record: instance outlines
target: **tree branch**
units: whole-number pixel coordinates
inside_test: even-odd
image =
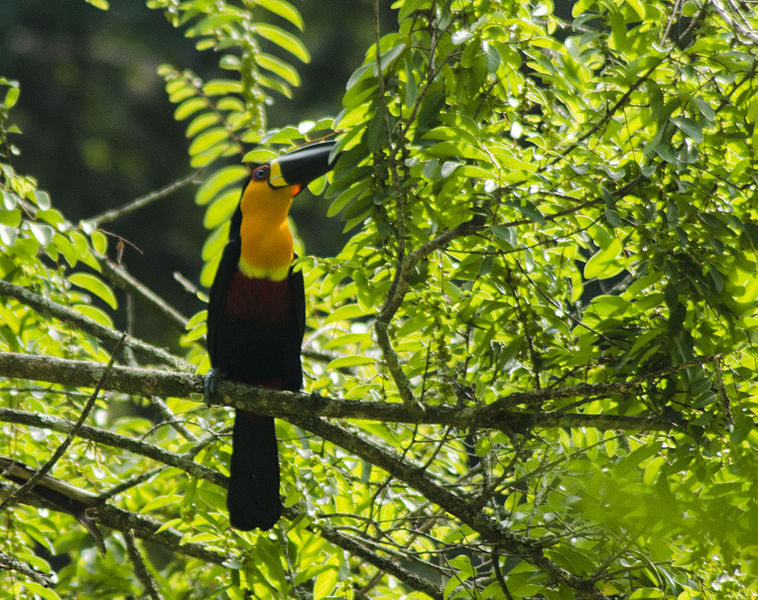
[[[115,329],[105,326],[65,306],[50,300],[25,288],[0,280],[0,296],[11,297],[41,314],[49,316],[70,324],[82,331],[90,334],[103,341],[117,343],[123,334]],[[161,363],[182,371],[194,370],[194,366],[162,349],[151,345],[131,336],[127,336],[124,341],[124,345],[132,349],[144,358]]]
[[[520,431],[535,428],[566,427],[592,427],[603,430],[671,431],[684,424],[661,416],[638,416],[509,410],[513,405],[543,403],[549,400],[572,398],[600,397],[637,392],[638,388],[651,381],[708,361],[714,357],[703,357],[684,364],[648,374],[629,381],[603,384],[590,384],[512,393],[486,406],[463,407],[448,405],[424,406],[422,411],[412,410],[402,403],[370,402],[328,398],[316,395],[257,387],[230,381],[221,381],[210,404],[245,409],[290,420],[288,416],[307,414],[312,416],[451,426]],[[45,381],[73,387],[90,387],[95,385],[103,373],[104,365],[100,363],[24,354],[0,352],[0,376]],[[124,393],[149,396],[153,395],[201,399],[203,392],[203,377],[192,374],[148,369],[114,366],[103,388]],[[0,408],[0,418],[23,412]],[[98,435],[115,435],[100,429]],[[41,419],[55,419],[47,416],[32,415]],[[29,423],[43,428],[46,424]]]
[[[381,468],[418,491],[433,502],[480,534],[485,541],[518,556],[540,569],[553,581],[561,582],[580,593],[589,600],[608,600],[605,595],[596,590],[593,582],[571,573],[545,556],[540,542],[511,533],[498,520],[471,506],[466,499],[433,481],[424,467],[385,449],[370,441],[334,424],[301,414],[288,416],[286,420],[306,429]]]
[[[637,388],[653,380],[662,378],[695,366],[700,366],[721,357],[721,355],[697,357],[693,360],[640,376],[628,381],[592,384],[582,384],[559,388],[547,388],[535,391],[521,392],[516,392],[500,398],[483,409],[489,416],[494,417],[501,411],[518,404],[527,404],[542,403],[549,400],[563,399],[573,397],[594,397],[628,393]]]
[[[78,433],[78,437],[131,452],[180,469],[195,477],[203,479],[224,488],[227,484],[227,477],[218,472],[196,463],[189,457],[166,450],[158,446],[92,426],[82,425]],[[21,424],[66,433],[70,433],[75,423],[53,416],[0,407],[0,421]]]
[[[104,256],[97,254],[93,250],[93,254],[103,270],[103,274],[115,286],[131,293],[144,305],[152,309],[165,318],[167,322],[180,332],[184,333],[188,319],[166,301],[134,277],[122,266]]]
[[[437,600],[442,600],[444,596],[443,589],[428,580],[405,568],[398,562],[381,556],[353,537],[344,534],[329,526],[322,525],[319,530],[322,537],[337,546],[349,552],[353,555],[363,559],[414,589],[420,591]]]
[[[152,574],[149,572],[137,546],[133,530],[130,529],[124,532],[124,536],[129,557],[134,567],[135,574],[144,587],[147,594],[152,600],[162,600],[163,597]]]
[[[36,570],[28,564],[21,561],[3,552],[0,552],[0,567],[8,570],[12,570],[22,574],[39,584],[47,588],[52,588],[54,584],[53,576],[41,573]]]
[[[164,524],[150,517],[121,509],[106,503],[88,507],[85,512],[85,516],[91,521],[114,530],[125,532],[131,529],[137,537],[161,545],[178,553],[197,558],[215,564],[223,564],[233,556],[206,547],[198,542],[183,542],[183,536],[173,528],[164,528],[159,532]],[[23,502],[32,506],[42,507],[60,512],[70,513],[70,511],[39,495],[36,491],[31,491]],[[0,494],[8,493],[12,485],[0,481]]]
[[[86,220],[95,227],[99,227],[104,223],[116,220],[137,210],[169,195],[175,191],[191,183],[197,183],[201,180],[202,174],[198,171],[194,171],[184,177],[172,182],[164,187],[144,195],[118,208],[112,209]]]

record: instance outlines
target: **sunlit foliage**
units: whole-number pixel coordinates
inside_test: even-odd
[[[110,503],[147,516],[225,558],[218,563],[147,545],[143,554],[166,597],[273,597],[620,598],[751,598],[758,572],[756,385],[758,266],[758,99],[758,16],[748,3],[581,0],[557,11],[551,2],[396,0],[397,31],[378,31],[346,86],[342,106],[321,120],[269,130],[265,111],[272,96],[287,99],[309,54],[295,33],[304,26],[296,8],[283,0],[148,0],[205,50],[215,51],[229,78],[208,80],[170,64],[159,67],[177,120],[186,122],[191,166],[206,169],[195,200],[206,207],[201,285],[210,285],[247,167],[307,141],[337,138],[339,155],[334,173],[310,186],[352,236],[336,258],[300,257],[307,287],[306,390],[328,398],[402,404],[404,423],[337,419],[332,430],[302,416],[277,421],[288,518],[265,535],[230,531],[219,485],[175,467],[160,469],[147,481],[135,480],[162,462],[91,440],[76,440],[53,475],[97,495],[134,478]],[[18,99],[18,84],[0,79],[0,190],[0,272],[4,281],[26,288],[109,327],[117,299],[100,272],[108,241],[91,223],[70,224],[32,179],[14,172],[10,109]],[[73,557],[52,592],[13,573],[7,584],[48,595],[106,597],[143,593],[121,536],[104,529],[107,554],[97,555],[93,540],[68,515],[19,503],[7,511],[0,551],[49,573],[38,545]],[[205,408],[196,398],[167,398],[163,417],[124,417],[116,407],[151,399],[104,392],[91,417],[95,424],[187,456],[216,471],[227,472],[229,411]],[[44,314],[18,299],[3,298],[0,350],[107,362],[108,354],[95,334]],[[5,382],[4,407],[75,419],[90,393],[14,379]],[[65,436],[50,430],[5,422],[2,454],[38,468]],[[189,320],[182,342],[189,368],[206,371],[203,310]],[[424,411],[441,405],[456,411],[452,426],[433,423]],[[166,410],[179,417],[186,431],[166,425]]]

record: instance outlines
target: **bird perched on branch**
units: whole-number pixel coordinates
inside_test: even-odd
[[[229,239],[224,251],[210,292],[207,325],[207,346],[212,367],[206,379],[206,393],[212,393],[219,375],[235,381],[277,389],[297,391],[303,386],[300,354],[305,324],[303,276],[301,272],[293,270],[293,240],[287,221],[292,200],[307,184],[331,169],[329,157],[336,142],[329,141],[308,145],[287,153],[265,164],[255,165],[230,224]],[[269,529],[280,519],[282,508],[279,494],[280,480],[277,444],[273,417],[236,409],[227,504],[231,525],[240,530]]]

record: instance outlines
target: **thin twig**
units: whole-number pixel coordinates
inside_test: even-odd
[[[507,600],[514,600],[507,586],[507,584],[499,563],[499,555],[493,551],[492,555],[493,567],[496,577],[497,581],[506,597]]]
[[[97,228],[104,223],[116,220],[169,195],[175,191],[191,183],[197,183],[202,176],[201,171],[193,171],[193,172],[157,190],[155,190],[136,199],[119,208],[109,210],[86,220]]]
[[[157,408],[164,422],[158,424],[166,423],[186,440],[192,442],[197,441],[197,437],[179,420],[176,417],[163,399],[159,396],[153,395],[150,399],[151,403]]]
[[[101,503],[111,499],[117,495],[150,479],[158,474],[167,468],[167,464],[145,472],[144,472],[117,485],[96,497],[96,503]]]
[[[165,318],[167,322],[180,332],[184,334],[188,319],[164,299],[134,277],[122,266],[104,256],[91,251],[101,267],[104,275],[114,286],[125,290],[133,294],[136,299]]]
[[[154,578],[148,569],[141,555],[134,536],[134,530],[130,529],[124,532],[124,536],[128,554],[134,568],[135,574],[144,587],[147,594],[152,600],[162,600],[163,597]]]

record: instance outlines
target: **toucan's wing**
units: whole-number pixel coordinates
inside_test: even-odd
[[[299,335],[298,346],[302,345],[302,341],[305,330],[305,300],[303,275],[301,270],[295,270],[291,266],[288,278],[293,304],[293,312],[298,328]]]
[[[208,306],[206,343],[212,366],[216,364],[218,353],[216,333],[225,310],[227,292],[232,277],[238,268],[240,253],[240,239],[230,239],[223,251],[216,275],[210,291]]]

